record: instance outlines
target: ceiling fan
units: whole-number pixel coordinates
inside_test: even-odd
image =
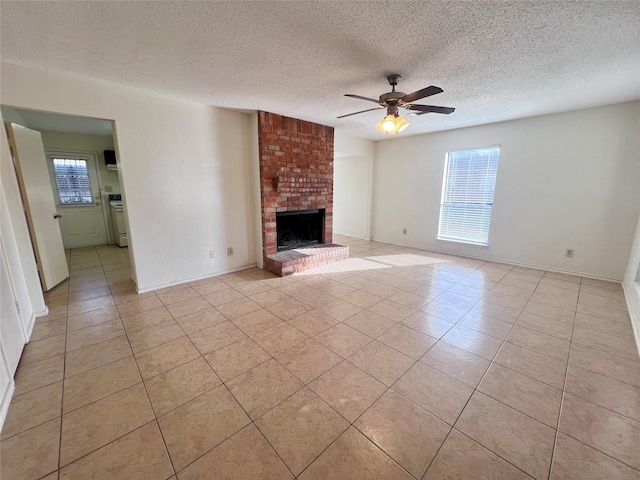
[[[402,92],[396,92],[395,88],[402,76],[398,74],[391,74],[387,78],[392,87],[392,91],[381,95],[378,100],[353,94],[345,94],[345,96],[359,99],[376,103],[381,106],[340,116],[336,118],[343,118],[354,115],[380,109],[387,109],[387,115],[375,126],[379,131],[389,134],[395,134],[400,132],[406,128],[409,124],[405,119],[399,116],[398,111],[398,107],[413,111],[412,116],[422,115],[428,113],[432,113],[449,114],[455,111],[455,108],[427,105],[413,104],[412,102],[443,92],[441,88],[434,86],[430,86],[409,94]]]

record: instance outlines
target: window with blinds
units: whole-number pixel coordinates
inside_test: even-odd
[[[487,246],[499,155],[499,146],[481,149],[449,152],[446,159],[443,190],[441,205],[438,239]]]
[[[87,166],[87,161],[83,159],[61,158],[52,158],[60,202],[63,205],[93,204],[93,199]]]

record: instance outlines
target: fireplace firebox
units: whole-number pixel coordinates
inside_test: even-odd
[[[324,244],[324,225],[325,209],[314,209],[312,210],[304,210],[280,212],[276,212],[277,248],[278,252],[313,245]]]

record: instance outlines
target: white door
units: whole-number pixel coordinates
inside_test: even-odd
[[[6,124],[9,141],[11,147],[26,214],[43,290],[48,291],[68,277],[69,273],[60,230],[58,213],[57,213],[41,136],[39,132],[14,124]]]
[[[47,154],[47,159],[56,203],[57,211],[61,216],[60,225],[63,243],[66,249],[107,244],[107,230],[101,200],[95,157],[90,154],[52,154]]]
[[[0,341],[2,344],[11,376],[14,375],[22,353],[23,348],[26,342],[18,309],[18,304],[14,288],[9,275],[8,266],[4,252],[0,246],[0,317],[3,319],[0,322]]]

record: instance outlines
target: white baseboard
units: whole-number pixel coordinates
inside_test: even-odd
[[[12,377],[8,388],[4,392],[2,397],[0,400],[0,431],[4,425],[4,422],[6,418],[8,411],[15,389],[15,382]]]
[[[258,265],[254,263],[247,266],[245,266],[234,269],[227,270],[208,275],[201,276],[183,280],[158,285],[150,287],[141,288],[137,288],[137,293],[144,293],[160,289],[183,284],[197,281],[215,277],[227,274],[254,268]]]
[[[639,353],[640,355],[640,285],[632,281],[630,285],[628,282],[623,284],[624,293],[627,306],[630,317],[636,344]]]

